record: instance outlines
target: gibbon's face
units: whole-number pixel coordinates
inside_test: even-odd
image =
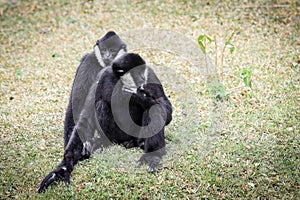
[[[98,41],[94,48],[98,61],[100,57],[105,65],[106,66],[110,66],[115,58],[120,56],[124,54],[126,51],[126,46],[121,40],[117,39],[114,40],[114,36],[110,38],[101,42]],[[101,61],[100,64],[102,64]]]
[[[148,72],[148,68],[146,65],[143,65],[135,67],[134,68],[127,72],[122,76],[120,78],[123,84],[128,88],[132,88],[133,92],[136,93],[136,89],[143,86],[143,85],[147,83]]]
[[[137,92],[137,88],[142,87],[144,83],[145,84],[147,83],[148,75],[148,67],[145,62],[138,54],[130,53],[126,53],[119,57],[113,62],[112,67],[113,72],[119,77],[123,84],[126,91],[131,93],[135,93]]]

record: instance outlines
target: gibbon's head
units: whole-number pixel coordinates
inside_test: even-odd
[[[118,57],[127,52],[126,45],[115,32],[111,31],[107,32],[102,38],[97,41],[94,47],[95,54],[101,66],[104,67],[110,66],[115,58]]]
[[[138,54],[130,53],[126,53],[119,57],[113,62],[112,67],[113,72],[119,77],[126,88],[130,90],[129,92],[134,93],[136,93],[138,87],[141,87],[142,85],[147,83],[148,73],[148,68],[145,62]]]

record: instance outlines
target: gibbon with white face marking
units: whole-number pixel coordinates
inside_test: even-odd
[[[152,172],[156,170],[165,152],[165,139],[164,130],[165,126],[169,124],[172,118],[172,106],[164,92],[162,85],[154,72],[138,54],[126,53],[114,61],[111,67],[107,68],[103,73],[98,83],[95,95],[96,112],[96,116],[102,131],[109,140],[114,143],[123,145],[128,148],[135,147],[140,147],[144,153],[137,163],[139,165],[144,164],[148,164],[148,171]]]
[[[90,53],[85,55],[82,59],[76,73],[71,92],[69,103],[66,112],[64,126],[64,147],[66,147],[70,138],[75,125],[78,120],[83,108],[86,98],[93,83],[95,82],[97,74],[104,68],[110,66],[114,59],[119,56],[127,52],[126,45],[115,32],[111,31],[98,40],[94,46],[94,51]]]
[[[75,127],[75,124],[79,124],[78,121],[84,110],[85,104],[89,104],[87,97],[89,93],[93,93],[94,97],[94,90],[91,91],[91,87],[96,81],[97,74],[103,69],[111,65],[114,59],[127,52],[126,45],[115,32],[110,31],[94,44],[94,51],[82,57],[79,67],[77,69],[71,92],[68,106],[66,112],[64,124],[64,142],[65,152],[72,152],[72,156],[68,154],[70,158],[69,160],[65,155],[63,160],[57,168],[57,169],[47,175],[40,185],[38,192],[43,192],[49,185],[57,180],[62,179],[69,180],[67,171],[71,170],[72,172],[73,167],[78,161],[89,158],[90,153],[84,146],[83,142],[78,136],[78,131]],[[84,135],[84,132],[79,133]],[[94,102],[92,104],[94,107]]]
[[[88,95],[81,114],[68,143],[65,149],[63,160],[57,168],[46,176],[42,182],[38,191],[39,193],[45,191],[49,185],[58,180],[64,180],[69,186],[71,173],[75,165],[82,157],[82,152],[78,150],[78,144],[87,143],[92,145],[88,152],[91,153],[98,148],[114,143],[122,145],[127,148],[138,147],[143,150],[143,154],[137,162],[137,165],[147,164],[149,173],[156,170],[165,152],[165,141],[164,128],[172,121],[172,106],[164,92],[162,85],[152,69],[146,65],[144,60],[137,54],[129,53],[125,53],[114,61],[111,66],[104,69],[97,75],[97,81],[92,86]],[[100,137],[94,137],[95,129],[99,133]]]

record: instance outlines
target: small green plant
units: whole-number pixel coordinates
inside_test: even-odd
[[[225,86],[221,83],[215,80],[214,79],[207,87],[207,93],[208,91],[210,97],[216,98],[218,100],[222,100],[227,97],[225,96],[227,95]],[[215,48],[215,63],[216,67],[218,67],[217,44],[216,39],[210,39],[212,38],[205,34],[198,36],[198,43],[201,50],[204,54],[205,56],[205,60],[206,68],[208,71],[207,60],[207,42],[212,43],[214,40]],[[234,31],[226,41],[222,49],[221,64],[220,69],[221,67],[221,71],[220,73],[223,80],[223,62],[225,53],[225,49],[228,48],[230,52],[230,53],[234,53],[235,47],[231,42],[231,40],[235,32]]]
[[[224,70],[224,64],[225,50],[227,48],[229,49],[230,53],[233,53],[235,49],[235,47],[231,41],[235,33],[235,31],[232,32],[232,33],[226,41],[223,47],[221,57],[221,76],[223,80]]]
[[[246,86],[252,88],[251,73],[252,69],[251,67],[249,68],[242,68],[237,74],[238,77],[242,78],[245,85]]]
[[[198,43],[202,52],[204,53],[205,60],[205,64],[207,75],[208,73],[208,65],[207,60],[206,45],[207,41],[211,43],[213,40],[208,36],[204,34],[205,35],[200,35],[198,38]]]
[[[214,41],[215,47],[215,65],[218,67],[217,45],[217,43],[216,39],[214,40],[210,39],[212,38],[205,34],[198,36],[198,43],[202,52],[205,54],[205,58],[206,68],[207,66],[207,50],[206,52],[207,40],[210,44],[211,43]],[[226,41],[222,49],[221,56],[221,64],[219,67],[221,68],[221,72],[220,73],[223,80],[224,69],[223,71],[224,64],[223,66],[223,64],[225,55],[225,51],[227,47],[228,48],[231,54],[232,53],[235,51],[235,47],[233,43],[231,41],[235,33],[235,31],[233,31]]]
[[[228,40],[225,44],[225,46],[229,48],[230,53],[233,53],[235,49],[235,46],[229,41]]]
[[[213,40],[208,36],[204,34],[205,35],[200,35],[198,38],[198,43],[200,47],[200,48],[205,55],[206,53],[206,41],[209,41],[211,43]]]

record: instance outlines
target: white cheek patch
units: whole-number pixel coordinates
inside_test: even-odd
[[[131,74],[132,73],[127,73],[122,76],[121,77],[121,81],[122,81],[124,85],[132,87],[136,87],[136,85]]]
[[[119,58],[121,56],[126,53],[124,49],[121,49],[116,56],[115,59]]]
[[[98,46],[97,45],[94,47],[95,55],[99,63],[102,67],[106,67],[106,66],[102,58],[100,50]]]
[[[147,84],[148,82],[148,67],[146,66],[144,73],[144,77],[145,79],[144,84]]]
[[[137,93],[137,87],[135,83],[131,74],[132,73],[127,72],[129,73],[127,73],[120,77],[121,80],[124,85],[122,90],[125,92],[132,93]]]

